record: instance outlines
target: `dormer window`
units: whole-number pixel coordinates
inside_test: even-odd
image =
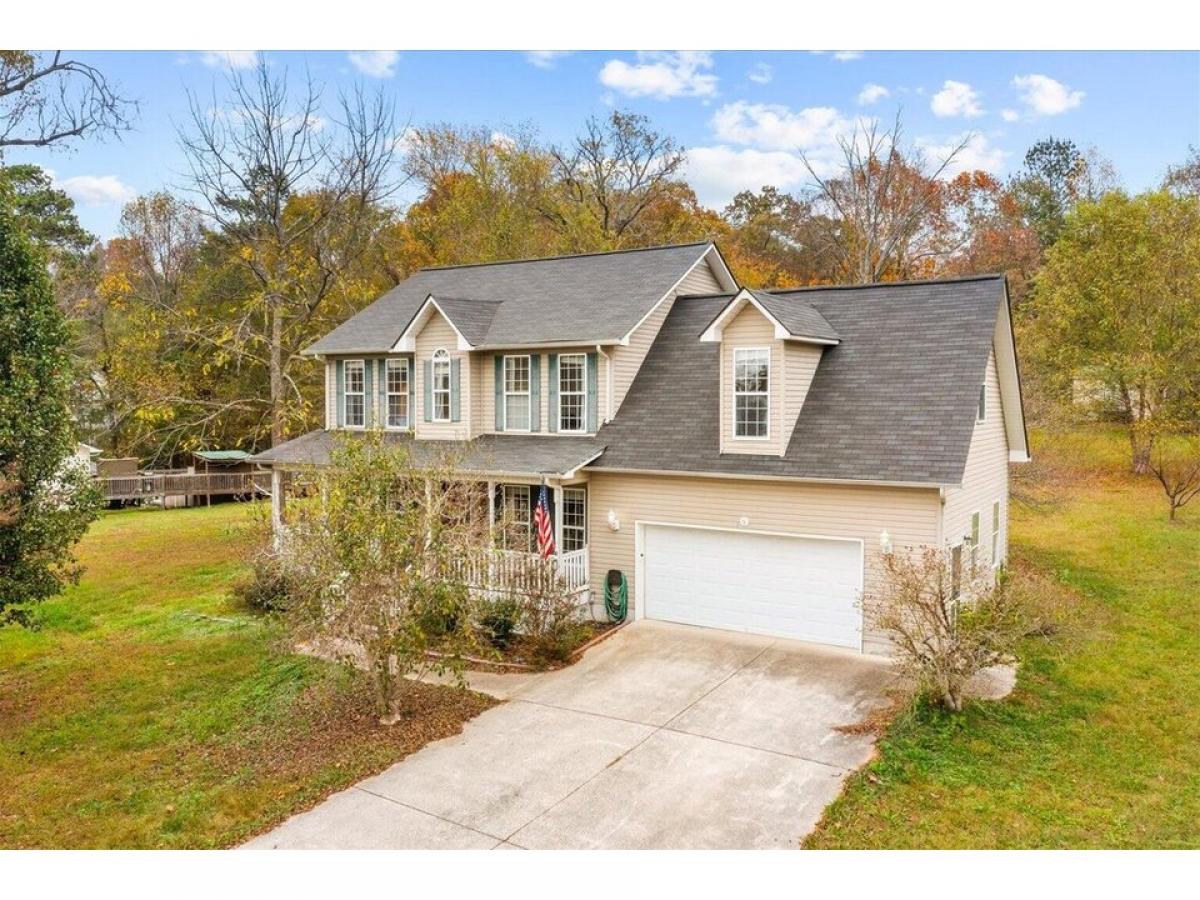
[[[737,348],[734,352],[734,437],[741,439],[769,439],[769,414],[770,352],[769,348]]]
[[[444,349],[439,349],[434,352],[432,363],[432,421],[437,422],[449,422],[451,418],[451,362],[448,351]]]

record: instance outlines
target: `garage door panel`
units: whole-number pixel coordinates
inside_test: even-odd
[[[858,648],[861,638],[861,612],[858,604],[862,569],[861,546],[858,542],[804,538],[674,526],[647,525],[643,527],[644,580],[643,593],[647,617],[690,624],[796,638]]]

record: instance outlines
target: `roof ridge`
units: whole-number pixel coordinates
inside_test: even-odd
[[[785,294],[819,291],[864,289],[889,287],[893,288],[937,284],[950,284],[976,281],[1001,280],[1006,277],[1002,272],[982,274],[901,281],[849,284],[811,285],[789,288],[753,289],[774,296]]]
[[[487,262],[428,267],[419,269],[416,272],[444,271],[448,270],[549,261],[614,255],[704,246],[714,244],[709,240],[677,244],[657,245],[649,247],[633,248],[605,251],[596,251],[584,253],[564,254],[555,256],[502,260]]]

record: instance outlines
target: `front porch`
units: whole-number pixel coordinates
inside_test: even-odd
[[[525,480],[498,481],[473,479],[457,482],[469,488],[460,495],[467,501],[456,506],[455,515],[472,520],[482,540],[479,549],[461,558],[458,574],[473,589],[498,596],[548,590],[550,578],[585,605],[590,599],[590,555],[588,543],[588,494],[586,480],[563,484],[561,480],[545,479],[554,550],[546,557],[541,551],[534,517],[543,481],[531,477]],[[284,470],[274,467],[271,473],[272,524],[277,535],[286,534],[286,511],[289,489],[320,490],[315,483],[304,487],[304,478],[289,479]],[[437,490],[437,486],[430,480],[427,490]]]

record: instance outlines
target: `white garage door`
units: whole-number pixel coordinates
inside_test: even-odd
[[[859,648],[861,637],[861,607],[862,549],[858,541],[814,539],[720,530],[656,525],[643,525],[643,599],[647,618]]]

